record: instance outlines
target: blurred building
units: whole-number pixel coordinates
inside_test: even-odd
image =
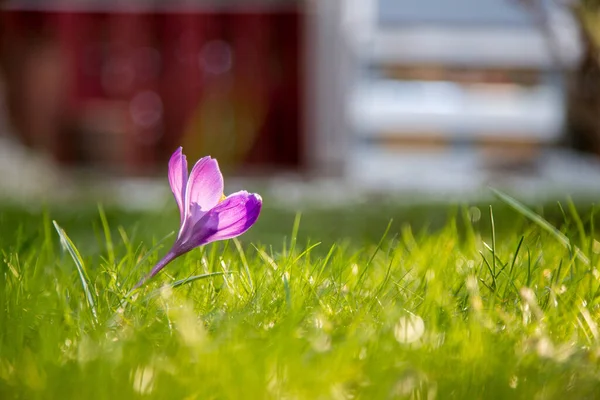
[[[243,173],[250,170],[297,169],[302,162],[303,96],[303,9],[300,1],[120,1],[116,0],[62,1],[56,0],[38,1],[16,0],[5,2],[0,15],[0,39],[1,61],[12,124],[24,143],[36,149],[48,151],[62,164],[121,174],[146,175],[164,169],[164,162],[177,146],[183,145],[191,160],[208,153],[218,158],[222,165]]]
[[[191,160],[209,153],[237,174],[290,171],[347,178],[349,182],[378,188],[449,187],[460,190],[481,186],[493,178],[514,175],[542,175],[551,167],[555,171],[568,171],[553,155],[567,143],[567,76],[579,62],[581,48],[578,28],[569,9],[554,0],[250,0],[103,0],[8,0],[1,10],[0,50],[12,123],[24,143],[48,151],[64,164],[129,175],[150,174],[162,169],[173,149],[182,144]]]
[[[334,118],[344,122],[330,132],[328,153],[322,153],[321,161],[340,165],[350,179],[379,187],[400,186],[404,188],[422,186],[464,188],[479,187],[496,174],[503,175],[508,171],[535,172],[537,163],[564,142],[566,132],[567,74],[576,66],[580,51],[578,28],[568,8],[550,0],[533,2],[535,7],[526,8],[523,2],[504,0],[350,0],[333,2],[338,6],[327,5],[339,30],[331,29],[332,42],[343,43],[337,60],[344,65],[341,74],[332,74],[322,93],[334,93],[335,99],[326,102],[340,104]],[[344,155],[340,160],[332,143],[343,143]],[[325,124],[335,125],[336,121],[322,114]]]

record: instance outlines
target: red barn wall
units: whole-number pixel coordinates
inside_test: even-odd
[[[61,163],[79,166],[90,166],[117,173],[146,174],[162,169],[171,152],[182,144],[191,160],[208,153],[219,158],[223,167],[240,171],[302,168],[303,90],[302,12],[299,8],[270,11],[235,12],[230,10],[186,12],[68,12],[52,12],[5,10],[1,12],[1,64],[5,75],[12,122],[23,141],[31,146],[51,152]]]

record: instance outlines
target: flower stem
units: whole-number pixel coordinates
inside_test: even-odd
[[[132,289],[136,289],[142,286],[147,281],[153,277],[168,264],[179,255],[171,250],[151,269],[150,273],[149,273],[142,278]]]

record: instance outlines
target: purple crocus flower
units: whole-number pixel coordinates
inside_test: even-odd
[[[180,228],[177,239],[171,249],[135,287],[139,287],[148,279],[152,278],[169,263],[177,257],[188,252],[193,249],[211,242],[233,238],[243,234],[257,221],[262,205],[262,199],[258,194],[241,191],[232,194],[226,197],[223,192],[224,188],[223,177],[216,160],[208,156],[200,159],[193,167],[188,178],[188,170],[186,157],[180,146],[173,154],[169,162],[168,172],[169,182],[180,212]]]

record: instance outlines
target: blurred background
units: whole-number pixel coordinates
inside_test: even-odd
[[[532,198],[572,195],[581,198],[600,198],[600,11],[595,1],[527,0],[195,0],[0,0],[0,198],[24,201],[44,199],[65,200],[88,198],[152,206],[166,193],[166,161],[180,144],[191,161],[209,153],[218,159],[233,188],[255,186],[286,203],[337,203],[372,195],[417,198],[425,196],[443,201],[482,196],[489,185]]]

